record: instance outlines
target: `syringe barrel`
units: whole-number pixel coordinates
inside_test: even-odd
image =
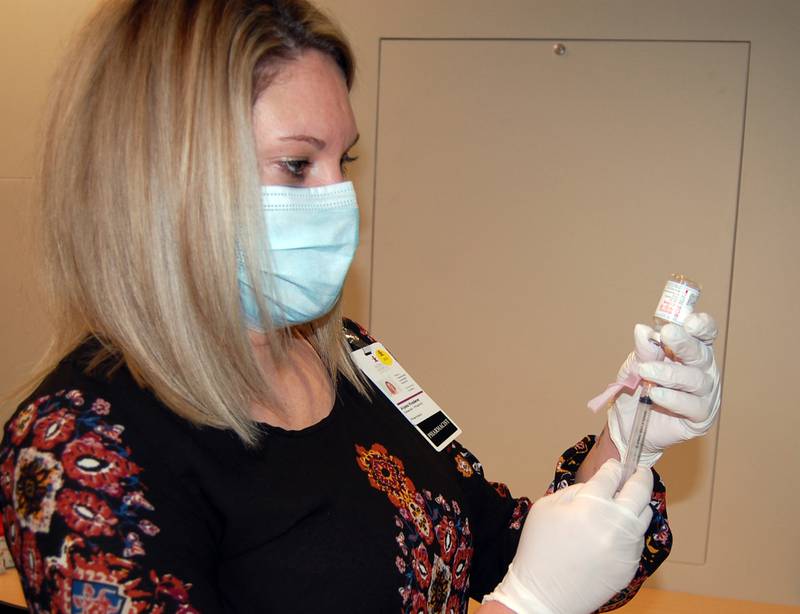
[[[650,385],[646,382],[641,388],[640,396],[635,415],[623,465],[623,476],[622,483],[628,480],[632,474],[636,471],[641,455],[645,439],[647,427],[653,403],[649,395],[650,389]]]

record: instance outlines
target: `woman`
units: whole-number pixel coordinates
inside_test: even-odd
[[[504,485],[485,480],[480,463],[456,441],[438,453],[354,366],[349,355],[375,342],[363,329],[341,317],[337,300],[358,240],[355,194],[343,175],[358,134],[348,99],[354,66],[348,45],[330,22],[302,0],[119,0],[103,6],[84,31],[55,88],[43,157],[41,203],[47,262],[59,336],[48,373],[7,424],[0,457],[0,493],[6,534],[31,610],[127,612],[408,611],[465,612],[468,596],[485,600],[480,612],[584,612],[625,603],[670,549],[662,484],[644,467],[622,486],[618,460],[630,423],[630,409],[620,396],[599,439],[586,438],[560,458],[552,494],[535,502],[511,497]],[[664,412],[651,431],[649,463],[668,445],[687,437],[685,414],[693,421],[692,437],[710,426],[718,406],[718,375],[707,343],[714,335],[713,321],[698,317],[685,327],[667,327],[663,337],[684,364],[658,365]],[[645,343],[625,366],[629,372],[653,357]]]

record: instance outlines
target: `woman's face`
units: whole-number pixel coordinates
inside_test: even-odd
[[[286,63],[256,100],[253,111],[253,123],[261,183],[267,185],[306,186],[321,186],[344,181],[344,168],[351,159],[349,152],[358,137],[354,116],[350,104],[345,79],[340,68],[328,55],[316,50],[306,50],[296,59]]]

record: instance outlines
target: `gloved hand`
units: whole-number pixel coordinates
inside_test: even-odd
[[[656,384],[649,393],[654,405],[649,420],[639,466],[649,467],[655,464],[665,447],[702,435],[710,429],[718,413],[720,402],[720,374],[715,362],[712,344],[717,335],[716,322],[707,314],[690,314],[682,327],[672,324],[665,325],[660,331],[662,345],[668,349],[668,358],[662,361],[665,352],[650,341],[654,329],[641,324],[636,325],[634,332],[635,349],[624,362],[618,374],[618,381],[622,381],[631,373],[638,373],[643,379]],[[608,412],[608,424],[610,437],[624,460],[639,397],[621,393]]]
[[[627,586],[637,571],[644,544],[644,534],[650,523],[652,511],[649,505],[653,484],[652,472],[648,469],[638,469],[617,494],[622,476],[622,466],[617,460],[608,460],[587,483],[573,485],[537,500],[530,511],[523,528],[516,554],[503,580],[483,601],[497,601],[519,614],[587,614],[599,608],[621,589]]]

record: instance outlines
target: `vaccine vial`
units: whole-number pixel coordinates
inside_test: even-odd
[[[692,312],[701,292],[701,286],[684,275],[673,273],[667,281],[655,311],[653,320],[655,329],[658,330],[667,323],[682,325]]]

